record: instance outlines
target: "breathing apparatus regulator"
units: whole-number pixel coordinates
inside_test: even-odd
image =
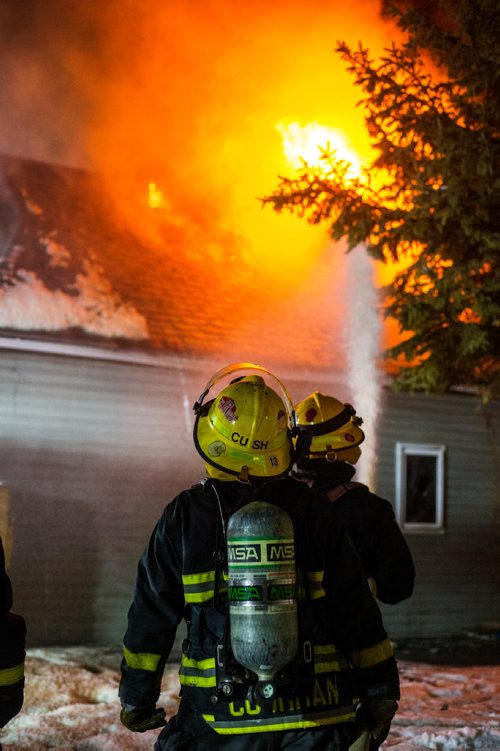
[[[193,407],[196,414],[194,437],[196,447],[207,463],[207,469],[214,468],[216,478],[219,471],[243,482],[261,480],[245,504],[230,516],[227,527],[216,485],[212,484],[219,506],[225,543],[224,558],[227,565],[227,608],[229,631],[217,648],[216,664],[218,693],[213,695],[214,702],[244,697],[253,704],[267,705],[277,697],[280,672],[296,659],[299,645],[297,610],[297,582],[293,525],[289,515],[279,506],[265,501],[266,480],[288,475],[292,462],[292,431],[295,427],[295,418],[292,404],[284,387],[276,377],[264,368],[250,363],[229,365],[214,375]],[[237,376],[209,402],[204,401],[210,390],[224,378],[250,369],[253,374]],[[264,374],[271,377],[278,386],[280,394],[269,388],[263,378]],[[310,662],[310,642],[307,649]],[[216,570],[216,583],[220,573]]]

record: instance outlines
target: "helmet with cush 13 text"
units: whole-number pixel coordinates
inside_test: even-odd
[[[293,408],[284,390],[284,399],[266,384],[263,375],[271,373],[263,368],[247,362],[225,368],[213,377],[194,406],[196,417],[194,428],[194,441],[196,449],[205,461],[209,474],[215,477],[229,475],[226,479],[237,478],[244,481],[255,479],[277,477],[288,474],[291,467],[293,447],[290,430]],[[237,374],[239,370],[246,373],[235,378],[212,399],[204,405],[203,400],[211,388],[225,376]],[[246,374],[247,369],[256,370],[258,374]],[[272,376],[281,385],[276,377]]]
[[[326,459],[330,461],[346,461],[354,465],[362,454],[359,446],[366,437],[360,427],[362,419],[356,415],[356,411],[352,405],[344,403],[333,397],[315,391],[295,406],[295,411],[297,423],[297,434],[296,445],[298,466],[303,461],[318,459]]]

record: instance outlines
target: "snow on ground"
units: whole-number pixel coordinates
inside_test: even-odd
[[[73,647],[63,648],[30,649],[27,657],[25,702],[22,712],[0,732],[0,740],[4,751],[40,751],[57,748],[61,751],[127,751],[152,749],[158,730],[136,735],[125,729],[119,722],[119,702],[117,696],[120,655],[114,650],[107,648]],[[474,749],[500,749],[500,665],[486,665],[455,667],[399,660],[402,694],[399,711],[385,747],[395,751],[413,751],[417,749],[433,749],[440,751]],[[170,716],[176,711],[178,690],[177,664],[169,664],[166,669],[159,703]]]

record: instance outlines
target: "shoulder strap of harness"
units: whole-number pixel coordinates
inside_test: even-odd
[[[341,484],[327,492],[327,495],[330,501],[334,502],[351,490],[357,488],[367,488],[367,486],[362,483],[349,481]]]

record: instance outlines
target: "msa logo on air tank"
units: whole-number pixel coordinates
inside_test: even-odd
[[[270,562],[288,561],[294,559],[294,543],[267,543],[267,561]]]
[[[262,562],[273,563],[286,562],[294,560],[294,542],[266,542],[238,543],[228,543],[228,560],[233,563],[258,563]]]
[[[228,598],[231,603],[248,602],[263,602],[267,599],[268,602],[280,602],[284,600],[292,600],[296,598],[296,588],[294,584],[288,583],[286,584],[268,584],[265,592],[263,585],[250,584],[230,586],[228,588]]]
[[[261,561],[261,547],[260,543],[250,544],[240,543],[228,543],[228,560],[231,562],[252,562],[257,563]]]

